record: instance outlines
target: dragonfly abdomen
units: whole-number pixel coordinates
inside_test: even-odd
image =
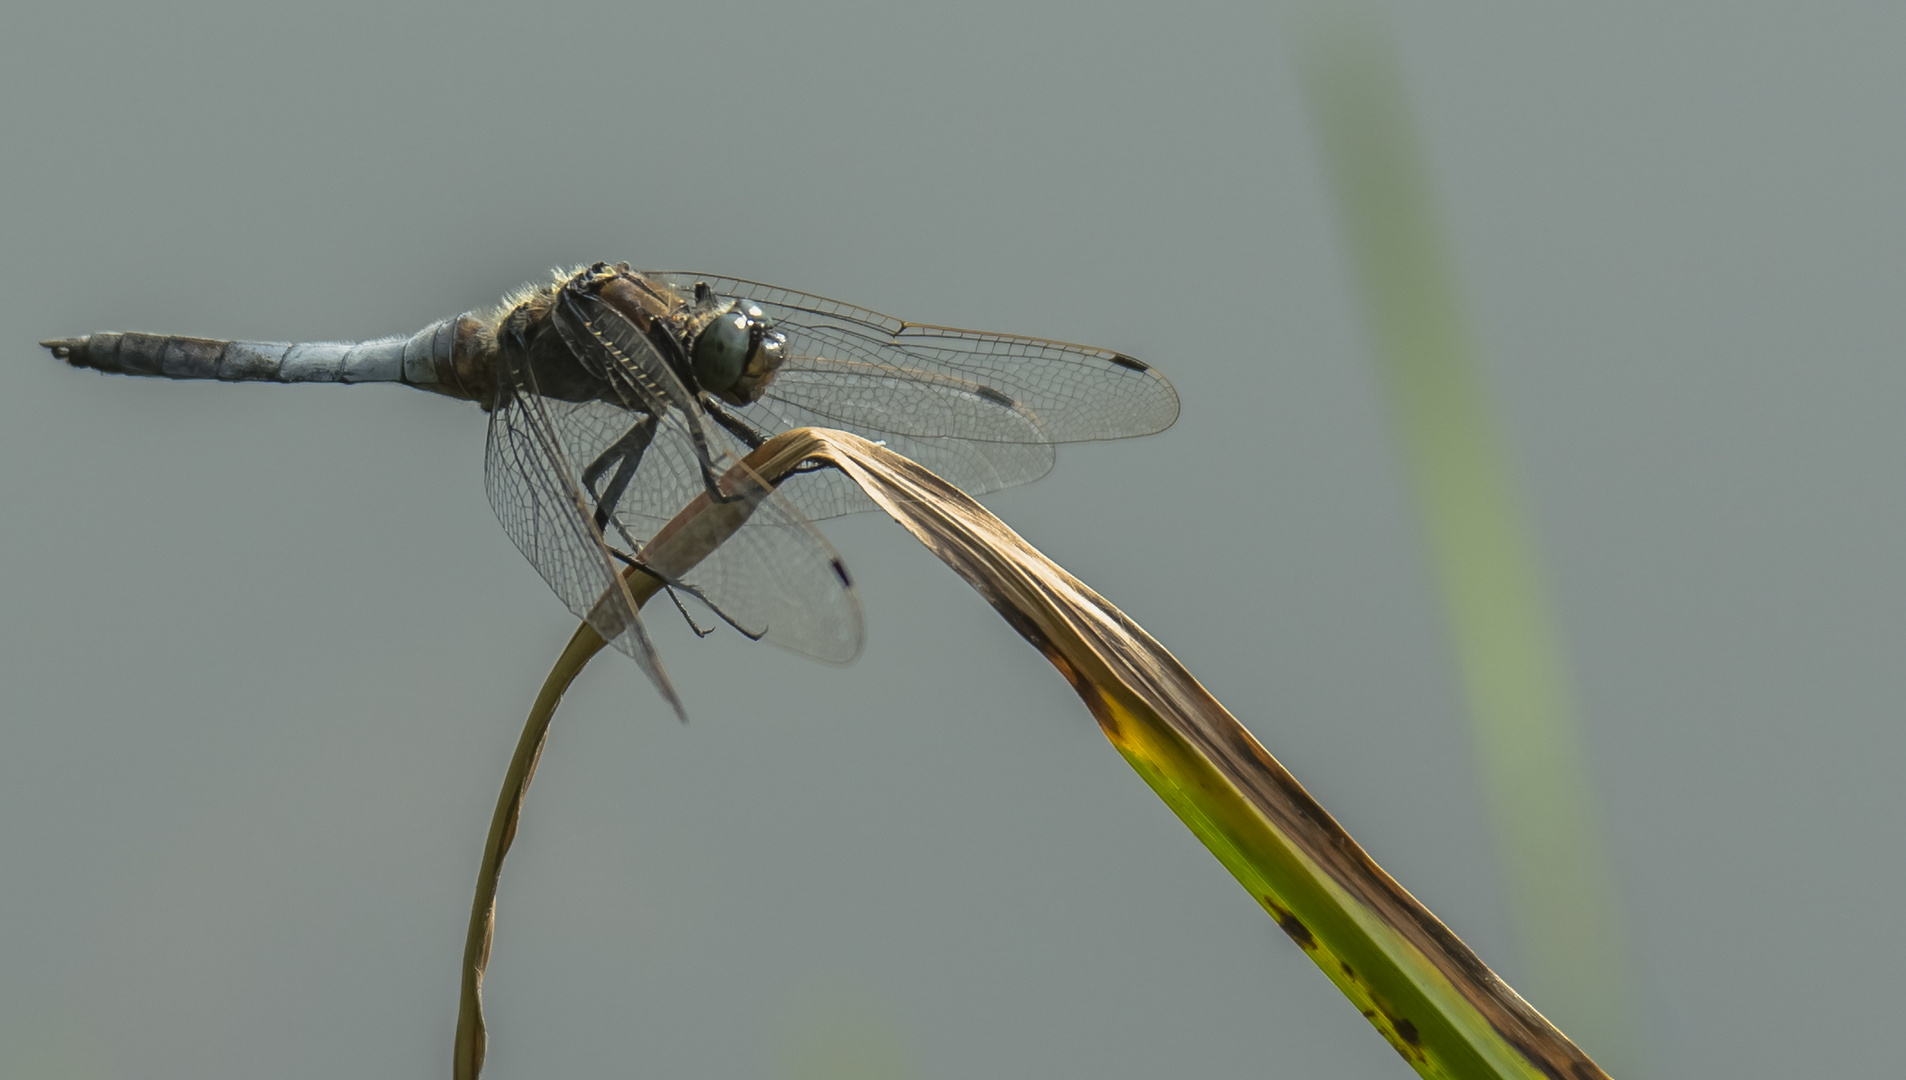
[[[414,334],[357,342],[300,343],[235,341],[137,333],[104,333],[40,343],[71,365],[120,374],[177,379],[240,381],[363,383],[391,381],[457,397],[486,401],[491,387],[460,370],[470,349],[457,350],[459,336],[467,337],[467,316],[437,321]]]

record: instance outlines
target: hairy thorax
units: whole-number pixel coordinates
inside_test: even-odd
[[[509,370],[529,372],[537,395],[557,400],[622,402],[606,379],[582,364],[554,324],[553,314],[566,291],[592,294],[629,321],[644,337],[691,393],[699,389],[689,357],[703,331],[716,319],[735,308],[734,302],[699,290],[688,296],[659,278],[622,264],[599,264],[558,274],[552,281],[514,293],[486,315],[471,317],[468,336],[460,332],[457,374],[462,385],[496,387],[498,373]],[[780,356],[753,356],[733,384],[713,393],[730,404],[745,405],[759,398],[773,378]],[[495,389],[478,399],[487,410],[496,406]]]

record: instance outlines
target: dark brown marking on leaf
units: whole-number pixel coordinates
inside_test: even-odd
[[[1524,1042],[1505,1036],[1505,1040],[1509,1042],[1523,1058],[1552,1080],[1570,1080],[1562,1072],[1548,1061],[1544,1060],[1534,1049]],[[1572,1070],[1578,1074],[1598,1078],[1604,1078],[1606,1074],[1590,1066],[1591,1071],[1583,1073],[1583,1063],[1576,1062]]]
[[[1098,686],[1081,675],[1061,652],[1050,645],[1041,632],[1027,619],[1022,622],[1002,609],[1008,621],[1054,665],[1073,688],[1098,722],[1106,736],[1117,744],[1121,742],[1123,735],[1114,710]]]
[[[1354,982],[1357,978],[1355,971],[1349,963],[1340,961],[1340,967],[1342,972],[1346,979]]]
[[[1393,1025],[1399,1037],[1412,1046],[1420,1046],[1421,1036],[1414,1023],[1406,1018],[1396,1018]]]
[[[1314,936],[1307,926],[1290,911],[1278,905],[1266,896],[1263,902],[1273,915],[1276,922],[1292,940],[1307,951],[1315,949],[1317,945]]]

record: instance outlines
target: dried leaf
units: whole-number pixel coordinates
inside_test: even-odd
[[[1426,1078],[1602,1078],[1604,1072],[1488,969],[1472,951],[1377,865],[1270,754],[1166,650],[1103,598],[1050,561],[972,499],[913,462],[851,433],[809,428],[783,433],[750,454],[734,476],[779,478],[806,461],[837,467],[977,590],[1070,681],[1119,752],[1404,1058]],[[584,626],[540,695],[499,803],[472,917],[457,1047],[458,1078],[474,1080],[484,1052],[479,990],[493,922],[495,881],[552,711],[568,681],[602,642]],[[707,552],[725,536],[721,529],[683,528]],[[699,499],[676,518],[683,525],[709,508]]]

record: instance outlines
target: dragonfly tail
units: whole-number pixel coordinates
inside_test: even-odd
[[[386,382],[410,385],[455,397],[486,401],[491,387],[467,376],[468,340],[478,323],[466,315],[435,322],[414,334],[357,342],[300,343],[236,341],[138,333],[98,333],[81,337],[43,341],[41,345],[70,365],[111,373],[163,378],[239,381],[362,383]]]

